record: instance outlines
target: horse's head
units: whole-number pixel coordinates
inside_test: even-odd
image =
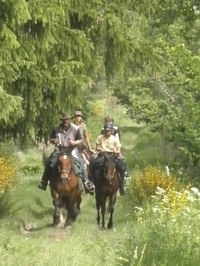
[[[60,153],[58,156],[57,162],[58,166],[58,170],[60,178],[63,180],[69,179],[70,177],[70,173],[72,166],[72,161],[70,155],[67,153]]]
[[[115,158],[111,155],[107,154],[104,155],[104,160],[103,169],[105,178],[106,178],[110,183],[113,178],[115,174],[116,170]]]

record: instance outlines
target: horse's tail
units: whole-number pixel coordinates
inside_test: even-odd
[[[48,158],[46,148],[44,145],[42,152],[42,162],[44,166],[46,166]]]

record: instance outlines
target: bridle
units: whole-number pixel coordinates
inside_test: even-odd
[[[106,157],[108,161],[108,162],[105,161],[106,164],[108,164],[107,166],[105,165],[104,164],[103,171],[104,175],[107,181],[109,181],[110,184],[111,182],[111,181],[114,177],[116,171],[116,167],[115,163],[112,158],[108,158],[107,154]],[[109,159],[111,163],[114,164],[113,166],[112,173],[111,170],[108,169],[109,167],[109,161]],[[111,154],[110,156],[112,156]]]
[[[58,164],[58,171],[60,175],[61,179],[66,180],[66,179],[70,179],[71,167],[71,162],[70,160],[70,164],[66,166],[63,164],[62,167]],[[63,156],[63,160],[67,160],[69,157],[68,155],[64,154],[62,156],[62,154],[58,157]]]

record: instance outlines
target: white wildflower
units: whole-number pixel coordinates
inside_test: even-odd
[[[168,205],[169,201],[169,198],[166,196],[164,196],[162,200],[162,202],[167,203]]]
[[[156,188],[156,192],[154,193],[161,195],[159,194],[164,194],[166,191],[162,188],[158,186]]]
[[[193,187],[192,186],[191,190],[196,196],[200,197],[200,193],[198,189],[199,188]]]
[[[144,211],[143,208],[136,206],[135,205],[135,209],[139,212],[143,212]]]
[[[193,196],[189,195],[187,198],[187,200],[191,202],[195,202],[196,200]]]
[[[152,208],[153,212],[156,213],[161,212],[160,208],[157,206],[156,206]]]

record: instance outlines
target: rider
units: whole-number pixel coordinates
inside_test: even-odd
[[[112,131],[112,135],[113,135],[118,138],[118,139],[121,143],[121,136],[120,131],[118,126],[114,125],[113,126],[114,121],[113,117],[112,117],[108,115],[108,117],[107,115],[104,119],[104,123],[109,123],[111,124],[113,128]],[[126,169],[126,165],[124,160],[124,177],[125,179],[129,179],[130,177]],[[104,127],[102,127],[101,132],[101,134],[104,134]],[[120,152],[120,157],[123,161],[124,159],[121,153]]]
[[[75,111],[74,114],[74,121],[75,125],[77,125],[79,129],[83,139],[89,151],[93,154],[94,152],[91,147],[90,141],[88,133],[86,124],[82,122],[82,112],[80,111]],[[81,149],[84,150],[85,150],[85,146],[82,142],[81,144]]]
[[[114,121],[113,117],[109,116],[106,116],[104,119],[104,124],[107,123],[111,123],[113,127],[112,131],[112,135],[116,136],[117,137],[119,141],[121,141],[121,137],[119,129],[119,127],[115,125],[113,125]],[[101,132],[101,134],[104,134],[104,127],[102,127]]]
[[[82,144],[82,137],[79,128],[74,124],[69,122],[72,117],[68,114],[64,112],[60,117],[61,123],[57,126],[54,127],[50,135],[50,142],[54,145],[54,149],[50,156],[46,165],[45,168],[43,175],[40,182],[39,181],[38,188],[39,188],[43,190],[47,190],[46,189],[50,175],[51,176],[53,168],[54,168],[56,164],[57,156],[58,155],[60,151],[60,147],[63,147],[71,149],[72,151],[73,158],[74,164],[73,166],[75,167],[75,162],[79,162],[79,166],[80,172],[78,175],[80,175],[83,180],[85,187],[86,192],[88,192],[92,194],[94,190],[94,185],[89,181],[87,176],[85,175],[82,164],[77,151],[77,147],[81,142]]]
[[[90,164],[90,177],[92,177],[93,173],[94,168],[95,170],[95,165],[99,165],[98,164],[101,160],[101,154],[105,152],[112,153],[116,158],[116,168],[118,172],[119,180],[119,186],[120,194],[124,196],[125,191],[124,186],[124,164],[123,160],[119,157],[121,149],[121,144],[117,137],[115,137],[112,133],[113,127],[111,123],[105,123],[104,126],[104,134],[99,135],[96,142],[96,149],[98,153],[98,157],[93,159],[93,160]]]

